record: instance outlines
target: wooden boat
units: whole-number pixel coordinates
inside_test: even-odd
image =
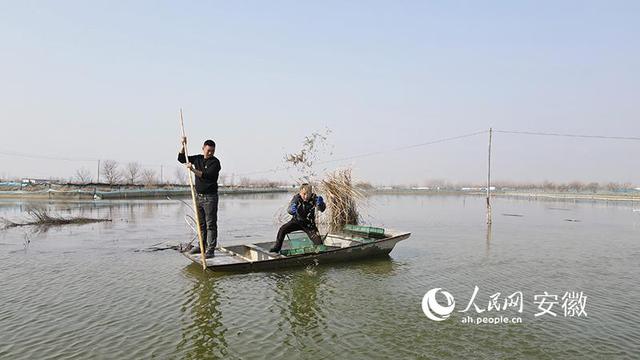
[[[219,272],[261,271],[260,270],[321,264],[325,263],[349,261],[380,256],[387,256],[393,249],[397,243],[410,237],[411,233],[385,228],[376,228],[385,232],[376,236],[365,236],[361,233],[353,232],[348,232],[337,234],[329,233],[324,239],[324,246],[317,247],[323,249],[292,255],[284,255],[288,253],[295,253],[291,247],[291,243],[285,241],[281,253],[272,253],[268,250],[275,245],[273,241],[241,245],[225,246],[217,248],[214,257],[206,260],[207,268]],[[200,254],[192,255],[185,251],[183,254],[195,263],[201,265]]]

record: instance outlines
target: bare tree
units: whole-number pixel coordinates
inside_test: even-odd
[[[606,186],[607,190],[614,192],[619,190],[622,189],[622,185],[614,182],[609,182]]]
[[[219,174],[218,183],[222,185],[226,185],[227,184],[227,180],[228,176],[225,174],[221,173]]]
[[[582,182],[578,181],[572,181],[572,182],[568,184],[569,191],[570,190],[572,190],[578,192],[582,191],[585,187],[585,186]]]
[[[75,176],[78,182],[82,184],[86,184],[92,181],[92,177],[90,171],[84,167],[81,168],[76,170],[76,174]]]
[[[156,173],[154,170],[150,169],[144,169],[142,172],[141,177],[144,184],[148,186],[155,184],[157,184]]]
[[[567,192],[569,188],[569,186],[568,185],[564,183],[561,183],[557,185],[557,190],[560,192]]]
[[[174,175],[176,180],[176,183],[179,184],[183,185],[187,184],[187,171],[184,166],[176,166]]]
[[[558,185],[553,182],[552,182],[545,180],[542,185],[543,189],[547,191],[555,191],[558,189]]]
[[[361,190],[373,190],[374,188],[374,186],[369,182],[364,181],[360,181],[356,183],[355,182],[355,187]]]
[[[127,180],[130,184],[135,184],[139,177],[140,176],[141,166],[140,164],[136,162],[131,162],[133,163],[128,163],[126,168],[124,172],[124,174]]]
[[[106,160],[103,164],[103,173],[106,180],[109,185],[117,184],[121,179],[121,175],[118,170],[118,163],[113,160]]]
[[[590,191],[594,193],[596,193],[597,192],[599,188],[599,184],[596,182],[592,182],[590,183],[585,186],[586,190]]]

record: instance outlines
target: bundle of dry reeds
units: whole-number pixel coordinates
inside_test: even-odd
[[[360,215],[358,209],[358,203],[364,199],[364,194],[352,183],[351,169],[341,169],[327,175],[325,179],[320,182],[319,187],[320,192],[325,198],[327,205],[327,216],[326,221],[330,231],[340,231],[347,224],[352,224],[357,225],[360,219]]]
[[[22,222],[15,222],[4,218],[0,218],[0,221],[5,229],[22,226],[28,226],[32,225],[45,227],[62,225],[73,224],[83,224],[96,222],[111,221],[110,219],[100,219],[80,217],[66,218],[66,217],[51,215],[46,209],[35,208],[31,209],[28,209],[27,212],[29,219]]]

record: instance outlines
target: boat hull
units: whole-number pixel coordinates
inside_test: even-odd
[[[390,253],[398,242],[407,239],[411,233],[401,233],[387,238],[346,247],[334,248],[324,252],[289,256],[281,256],[274,258],[267,258],[254,261],[236,261],[227,263],[218,257],[232,256],[223,247],[216,254],[216,258],[207,259],[207,268],[219,272],[237,272],[258,271],[294,267],[300,267],[330,263],[343,262],[386,256]],[[200,264],[200,255],[193,255],[182,253],[195,263]]]

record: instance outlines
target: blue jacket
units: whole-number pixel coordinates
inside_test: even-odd
[[[318,196],[315,194],[311,194],[308,201],[304,201],[299,193],[293,196],[293,197],[288,207],[288,213],[293,216],[292,220],[304,226],[315,226],[315,210],[316,206],[321,212],[324,212],[326,208],[326,204],[322,200],[318,205]]]

